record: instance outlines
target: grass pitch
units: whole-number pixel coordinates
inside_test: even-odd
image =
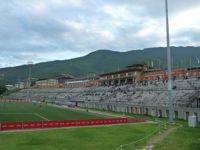
[[[64,129],[54,129],[38,131],[18,132],[0,132],[0,150],[28,150],[42,149],[55,150],[111,150],[115,150],[118,146],[135,141],[144,137],[159,127],[157,124],[127,124],[125,125],[104,126],[98,127],[70,128]],[[9,121],[26,121],[53,120],[93,119],[98,118],[103,118],[107,117],[89,113],[85,111],[82,112],[70,110],[68,109],[58,108],[46,105],[39,106],[38,104],[28,103],[5,103],[4,105],[0,104],[0,122]],[[188,128],[187,121],[177,121],[177,123],[182,125],[172,133],[165,138],[161,143],[156,144],[154,148],[156,150],[199,150],[200,146],[200,123],[197,128]],[[144,146],[148,139],[146,139],[136,144],[132,144],[127,147],[123,147],[123,150],[131,150],[137,147]],[[126,114],[130,116],[137,117],[133,114]],[[153,117],[146,117],[150,119]],[[115,114],[120,114],[118,113],[112,113]]]
[[[6,102],[4,103],[0,103],[0,122],[8,122],[35,121],[41,121],[60,120],[68,120],[87,119],[93,119],[104,118],[108,118],[108,116],[99,115],[84,111],[77,111],[64,108],[60,108],[44,104],[30,103],[24,103],[10,102]]]
[[[167,137],[166,138],[165,140],[155,146],[154,150],[200,150],[200,124],[195,128],[189,128],[187,122],[185,121],[177,121],[177,123],[181,126],[178,129]]]
[[[98,127],[90,127],[78,128],[58,129],[54,129],[42,131],[34,131],[10,133],[0,133],[0,149],[3,150],[43,150],[115,150],[121,144],[125,144],[140,139],[153,131],[157,128],[157,124],[127,124],[125,125],[104,126]],[[143,141],[135,145],[131,145],[128,147],[123,148],[123,150],[131,150],[135,147],[137,147],[144,144],[147,141]]]

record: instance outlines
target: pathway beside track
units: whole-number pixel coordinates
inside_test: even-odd
[[[170,126],[169,128],[162,133],[160,133],[157,135],[151,138],[146,145],[147,146],[145,146],[141,149],[136,149],[139,150],[153,150],[153,149],[155,145],[160,143],[164,140],[167,138],[165,137],[167,137],[181,126]]]

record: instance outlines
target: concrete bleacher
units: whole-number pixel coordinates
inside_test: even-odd
[[[139,83],[117,86],[101,86],[97,87],[77,88],[40,88],[24,89],[8,96],[7,98],[20,99],[27,99],[29,92],[30,99],[38,102],[45,101],[50,103],[54,103],[60,105],[68,105],[75,102],[78,106],[83,107],[92,108],[122,112],[126,112],[156,116],[161,116],[168,117],[168,93],[167,89],[168,85],[167,82],[157,81],[151,81],[145,84]],[[197,114],[199,122],[200,120],[200,83],[200,79],[196,78],[191,78],[187,79],[177,79],[172,82],[172,88],[173,86],[172,94],[175,116],[179,116],[177,118],[183,119],[187,119],[189,114]]]
[[[140,83],[132,85],[112,86],[89,87],[85,88],[47,88],[35,89],[37,88],[29,89],[24,89],[20,91],[9,96],[9,98],[20,99],[27,99],[27,91],[29,91],[31,100],[40,101],[54,102],[62,104],[67,104],[65,103],[73,101],[88,102],[93,102],[93,101],[101,103],[105,102],[114,103],[119,103],[139,105],[148,106],[161,106],[165,107],[168,105],[167,92],[167,83],[163,83],[162,81],[152,81],[144,85]],[[174,106],[181,107],[188,107],[197,94],[198,90],[200,87],[200,80],[195,78],[191,79],[183,80],[178,79],[178,80],[173,81],[173,100]]]

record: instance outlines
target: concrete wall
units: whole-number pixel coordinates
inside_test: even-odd
[[[157,107],[143,106],[139,106],[127,104],[113,103],[108,103],[90,102],[87,102],[83,103],[78,103],[78,106],[81,107],[88,108],[92,108],[104,110],[108,110],[118,112],[125,112],[137,114],[142,114],[151,116],[164,117],[168,117],[168,108],[166,107]],[[174,118],[179,119],[187,120],[188,116],[194,114],[196,115],[199,122],[200,122],[200,109],[198,108],[177,107],[174,107]]]

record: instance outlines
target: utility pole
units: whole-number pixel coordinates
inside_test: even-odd
[[[168,72],[168,99],[169,115],[169,123],[173,123],[173,116],[174,112],[173,107],[172,90],[172,82],[171,75],[172,71],[171,66],[171,54],[170,43],[169,30],[169,26],[168,11],[168,0],[165,0],[165,4],[166,18],[166,32],[167,48],[167,56]]]
[[[159,58],[159,71],[161,68],[161,60]]]
[[[33,63],[34,62],[28,62],[28,71],[29,69],[28,74],[27,88],[27,100],[32,100],[30,98],[30,94],[31,80],[31,67]]]
[[[191,66],[189,66],[190,72],[190,78],[192,75],[192,69],[191,71],[192,67],[192,59],[190,55],[189,65]]]

